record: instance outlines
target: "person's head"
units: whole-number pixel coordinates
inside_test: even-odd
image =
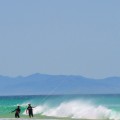
[[[17,107],[20,108],[20,106]]]
[[[28,104],[28,106],[31,106],[31,104]]]

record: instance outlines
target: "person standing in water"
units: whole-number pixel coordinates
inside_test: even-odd
[[[21,110],[19,105],[15,110],[11,111],[14,112],[15,112],[15,118],[20,118],[20,114],[19,116]]]
[[[28,106],[26,112],[27,113],[28,113],[30,118],[33,117],[33,108],[35,108],[30,105],[32,104],[28,104]]]

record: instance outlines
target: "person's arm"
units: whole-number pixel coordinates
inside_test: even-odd
[[[16,111],[16,109],[12,111],[11,112],[11,113]]]
[[[26,115],[28,112],[28,107],[26,110]]]
[[[36,107],[31,107],[34,108]]]

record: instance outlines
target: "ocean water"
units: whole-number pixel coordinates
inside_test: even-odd
[[[1,96],[0,99],[0,118],[14,118],[14,113],[10,113],[18,106],[16,105],[20,105],[21,107],[21,115],[20,113],[21,118],[28,118],[28,116],[25,111],[29,102],[34,108],[35,106],[34,110],[33,108],[34,118],[43,118],[50,119],[48,118],[67,119],[96,119],[96,120],[100,119],[104,119],[108,120],[111,119],[116,120],[120,120],[120,95],[118,94],[116,95],[49,95],[29,96]]]

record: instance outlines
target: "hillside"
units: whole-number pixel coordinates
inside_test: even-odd
[[[13,78],[12,77],[0,76],[0,95],[25,95],[44,94],[115,94],[120,93],[120,77],[111,77],[103,79],[94,79],[86,78],[81,76],[77,76],[57,75],[36,74],[34,74],[29,76],[23,77],[22,76]]]

